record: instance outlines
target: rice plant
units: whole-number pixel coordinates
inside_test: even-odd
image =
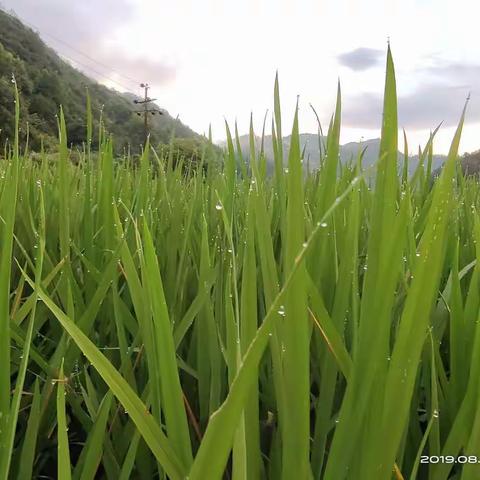
[[[140,161],[114,157],[113,140],[103,130],[92,132],[92,113],[88,107],[85,144],[78,163],[71,162],[67,126],[60,110],[58,155],[33,160],[18,142],[18,93],[16,137],[0,164],[0,478],[119,479],[268,479],[474,479],[480,477],[480,326],[480,249],[479,184],[456,172],[464,109],[442,174],[432,182],[429,167],[434,138],[433,133],[412,177],[398,165],[396,83],[390,49],[387,56],[381,148],[374,174],[362,168],[362,153],[352,162],[340,166],[341,88],[318,170],[305,172],[299,138],[297,106],[288,153],[283,148],[279,81],[275,80],[272,131],[276,164],[272,175],[267,174],[267,160],[251,126],[248,160],[227,125],[227,146],[221,159],[210,142],[198,163],[175,161],[172,149],[158,153],[146,142]],[[90,150],[94,134],[100,146],[98,153]]]

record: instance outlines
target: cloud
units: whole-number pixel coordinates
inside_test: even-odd
[[[68,2],[64,0],[43,0],[40,9],[38,0],[1,0],[3,6],[7,11],[11,10],[28,26],[39,32],[43,39],[66,59],[89,76],[99,81],[116,80],[115,87],[120,90],[135,90],[138,86],[139,81],[147,81],[152,84],[163,85],[172,81],[175,77],[175,67],[161,61],[140,57],[128,57],[122,51],[111,47],[107,41],[114,32],[129,22],[136,12],[131,0],[84,0],[77,2]]]
[[[51,35],[78,48],[91,47],[98,44],[98,40],[108,37],[110,32],[129,19],[134,12],[133,7],[128,0],[104,0],[100,1],[90,0],[83,0],[79,2],[68,2],[64,0],[45,0],[41,2],[37,0],[2,0],[2,4],[7,11],[12,10],[23,21],[43,33]]]
[[[375,67],[380,64],[384,57],[384,52],[380,50],[368,48],[357,48],[357,49],[338,55],[337,58],[340,64],[349,68],[355,71],[363,71]]]
[[[424,68],[419,72],[441,83],[454,85],[472,89],[473,90],[476,88],[480,89],[480,64],[464,64],[457,62],[436,61],[432,65]]]
[[[134,78],[142,82],[147,81],[148,83],[160,86],[171,83],[175,78],[177,72],[175,66],[161,61],[142,57],[130,57],[126,56],[121,52],[117,50],[113,50],[105,49],[97,55],[97,60],[101,61],[109,65],[116,65],[119,72],[131,72]],[[118,77],[120,82],[125,81],[122,77]]]
[[[416,89],[408,94],[398,96],[398,107],[399,125],[406,128],[415,129],[428,129],[436,127],[442,121],[444,126],[456,126],[467,97],[471,93],[471,99],[467,110],[466,123],[476,123],[480,121],[480,65],[442,62],[415,71],[418,82]],[[382,119],[382,95],[369,93],[348,98],[344,102],[343,118],[345,126],[369,128],[380,128]]]

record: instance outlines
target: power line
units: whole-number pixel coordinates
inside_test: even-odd
[[[79,65],[80,65],[88,70],[89,70],[105,80],[107,80],[115,84],[120,87],[125,91],[133,94],[132,89],[131,87],[128,87],[110,77],[109,77],[90,66],[83,63],[66,55],[62,54],[60,54],[61,57]]]
[[[50,34],[46,32],[41,32],[37,29],[42,35],[45,35],[51,38],[55,41],[65,46],[73,51],[78,54],[81,55],[90,61],[96,64],[105,68],[111,72],[116,74],[124,79],[137,85],[137,84],[141,83],[139,81],[121,73],[116,70],[110,66],[93,58],[87,54],[81,51],[64,41],[57,38]],[[37,28],[32,25],[28,25],[35,28]],[[25,22],[27,25],[29,23]]]
[[[42,34],[47,36],[71,49],[71,50],[93,62],[105,68],[132,83],[139,84],[144,90],[144,99],[142,100],[135,99],[133,102],[144,106],[143,110],[134,112],[141,117],[142,113],[144,117],[144,128],[145,142],[149,135],[149,114],[154,115],[158,114],[163,116],[163,112],[158,108],[149,108],[149,104],[156,100],[148,97],[148,91],[151,87],[146,83],[141,83],[131,77],[122,74],[114,69],[110,66],[96,60],[87,54],[74,47],[68,43],[46,32],[42,32]],[[125,91],[137,96],[133,93],[131,88],[126,86],[101,72],[91,66],[84,63],[76,59],[70,57],[62,53],[59,56],[81,66],[94,73],[99,77],[109,81],[120,87]],[[40,34],[40,29],[31,23],[22,19],[20,20],[39,34]],[[0,10],[1,10],[10,15],[10,13],[5,11],[0,4]]]
[[[51,34],[40,29],[35,25],[29,22],[22,18],[21,21],[39,34],[49,37],[59,43],[63,45],[92,62],[107,69],[112,73],[114,73],[126,80],[133,83],[133,84],[138,85],[140,81],[122,73],[118,71],[109,65],[99,61],[65,41]],[[87,68],[89,68],[96,73],[104,78],[112,81],[123,88],[126,87],[111,78],[96,70],[78,61],[67,56],[62,54],[66,58],[79,64]],[[9,13],[2,9],[4,13],[11,14]],[[130,86],[127,90],[131,90]]]

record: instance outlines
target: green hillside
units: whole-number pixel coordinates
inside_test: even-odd
[[[46,148],[57,140],[57,118],[58,106],[62,104],[68,127],[68,138],[70,143],[80,145],[85,138],[86,108],[86,87],[90,93],[97,128],[102,108],[103,108],[103,121],[108,132],[114,135],[116,147],[120,149],[129,145],[134,149],[144,141],[143,119],[132,113],[134,106],[130,97],[101,85],[86,76],[64,61],[40,39],[39,35],[16,18],[0,9],[0,145],[12,138],[14,123],[14,112],[12,74],[15,75],[21,94],[21,133],[25,139],[28,124],[30,144],[33,149],[39,149],[42,138]],[[163,111],[164,115],[151,117],[151,138],[153,144],[168,141],[174,128],[177,137],[199,137],[192,130]]]

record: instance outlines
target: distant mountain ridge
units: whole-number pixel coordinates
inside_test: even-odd
[[[47,147],[57,141],[57,115],[60,105],[62,105],[66,120],[69,144],[81,145],[86,135],[86,87],[90,94],[94,119],[94,133],[98,132],[98,124],[101,110],[104,124],[108,132],[113,134],[115,147],[119,150],[129,146],[137,150],[144,140],[143,119],[133,113],[136,109],[131,94],[123,94],[100,84],[85,75],[60,58],[58,54],[44,43],[36,32],[26,26],[16,17],[0,9],[0,145],[13,137],[14,113],[12,74],[14,75],[20,91],[21,117],[21,135],[25,139],[28,124],[30,146],[34,149],[39,149],[41,142]],[[198,139],[200,136],[162,109],[163,115],[150,116],[152,144],[168,141],[174,129],[177,137],[193,138]]]
[[[340,146],[340,159],[343,164],[350,161],[355,161],[360,152],[365,149],[362,164],[366,169],[378,161],[380,146],[380,138],[375,139],[370,139],[360,142],[349,142]],[[326,144],[326,138],[316,134],[306,133],[300,134],[300,147],[304,154],[304,165],[308,165],[311,170],[319,168],[320,152],[319,140]],[[264,150],[267,162],[273,169],[273,160],[274,156],[273,151],[272,137],[269,135],[264,137]],[[249,157],[249,135],[239,137],[240,145],[244,156]],[[438,169],[442,166],[446,159],[446,155],[433,155],[432,166],[432,170]],[[418,155],[409,156],[409,173],[412,173],[418,162]],[[288,151],[290,144],[290,135],[283,138],[284,151]],[[399,163],[403,165],[403,154],[398,151]],[[261,140],[258,136],[255,140],[259,149]]]

